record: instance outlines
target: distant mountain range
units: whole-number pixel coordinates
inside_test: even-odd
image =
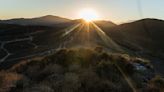
[[[48,16],[44,16],[35,18],[20,18],[5,20],[1,20],[0,23],[12,24],[25,25],[34,25],[49,26],[54,26],[52,25],[63,23],[69,22],[72,20],[64,18],[56,16],[50,15],[46,15]]]

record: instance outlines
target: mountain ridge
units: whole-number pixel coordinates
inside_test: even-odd
[[[0,20],[0,23],[12,24],[25,25],[36,25],[47,26],[51,26],[55,24],[58,24],[68,22],[72,20],[64,18],[58,16],[48,15],[44,16],[31,18],[16,18],[5,20]]]

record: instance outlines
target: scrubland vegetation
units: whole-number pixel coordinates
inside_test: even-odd
[[[38,60],[24,61],[18,64],[7,70],[0,71],[0,92],[131,92],[133,91],[131,87],[125,78],[129,79],[132,85],[137,92],[163,92],[164,88],[164,79],[159,76],[156,76],[153,70],[153,68],[148,61],[140,58],[132,57],[128,55],[124,54],[109,54],[104,51],[101,47],[98,47],[94,49],[81,48],[77,49],[62,49],[49,56],[45,57],[42,59]]]

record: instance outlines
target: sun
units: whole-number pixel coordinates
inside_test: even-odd
[[[96,11],[92,9],[88,8],[86,9],[81,10],[79,14],[80,18],[84,19],[86,22],[90,22],[94,20],[97,20],[98,19],[98,15]]]

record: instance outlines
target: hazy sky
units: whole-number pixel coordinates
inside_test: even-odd
[[[32,17],[36,17],[46,15],[55,15],[73,19],[79,18],[78,14],[80,10],[81,10],[84,8],[91,8],[97,11],[101,19],[108,20],[109,20],[120,23],[121,22],[125,22],[134,20],[142,18],[142,17],[139,11],[138,4],[138,0],[0,0],[0,19],[8,19],[13,18],[28,17],[26,18]],[[140,0],[141,2],[142,7],[143,17],[155,18],[164,19],[164,0]]]

